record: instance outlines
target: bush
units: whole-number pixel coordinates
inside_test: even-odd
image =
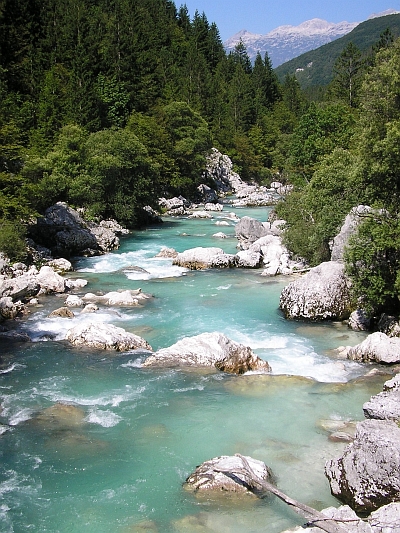
[[[0,222],[0,251],[4,253],[12,262],[22,261],[26,259],[27,252],[25,240],[26,229],[18,222],[10,222],[3,219]]]

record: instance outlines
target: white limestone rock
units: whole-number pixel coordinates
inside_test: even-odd
[[[367,337],[363,342],[351,348],[348,353],[348,358],[353,360],[365,362],[373,362],[387,364],[394,364],[400,362],[400,337],[389,337],[385,334],[380,332],[374,332]]]
[[[344,271],[344,264],[332,261],[323,263],[313,268],[306,274],[291,283],[284,288],[280,297],[280,307],[287,318],[297,318],[317,320],[326,319],[334,319],[343,320],[349,318],[351,310],[350,282]]]
[[[194,472],[187,478],[184,484],[184,488],[195,493],[214,492],[236,493],[249,495],[253,496],[253,493],[246,488],[246,484],[249,485],[251,481],[248,473],[243,471],[243,463],[240,457],[234,456],[221,456],[206,461],[196,468]],[[271,471],[264,462],[257,460],[247,456],[246,459],[257,477],[269,482],[273,482],[273,475]],[[244,482],[243,483],[236,481],[219,470],[228,471]]]
[[[205,333],[192,337],[182,339],[170,347],[161,349],[156,352],[145,360],[142,366],[146,367],[214,367],[222,371],[239,374],[249,371],[268,372],[271,370],[269,364],[253,353],[250,347],[245,346],[227,338],[224,334],[217,332]]]
[[[76,346],[85,346],[93,349],[112,350],[120,352],[137,349],[152,351],[151,347],[142,337],[126,331],[122,328],[110,324],[88,323],[83,323],[76,326],[67,331],[66,338],[72,344]]]

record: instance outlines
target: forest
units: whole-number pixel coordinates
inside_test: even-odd
[[[252,64],[242,42],[229,55],[225,52],[217,26],[197,11],[191,19],[185,5],[178,7],[170,0],[0,0],[0,249],[13,260],[23,260],[28,222],[59,200],[85,210],[85,216],[94,220],[110,217],[131,228],[143,224],[143,206],[156,206],[158,196],[193,196],[203,177],[207,152],[214,146],[230,156],[242,179],[268,185],[273,180],[293,184],[293,191],[277,207],[278,215],[287,221],[284,239],[290,251],[313,265],[330,258],[329,243],[352,207],[363,203],[373,208],[350,245],[347,256],[348,272],[353,282],[354,296],[370,313],[399,312],[400,276],[400,43],[387,28],[376,43],[363,53],[352,41],[347,44],[334,64],[332,83],[305,95],[293,73],[279,83],[267,53]]]

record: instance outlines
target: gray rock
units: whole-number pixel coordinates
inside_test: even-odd
[[[375,419],[399,421],[400,419],[400,390],[395,390],[393,391],[385,391],[371,397],[370,400],[364,403],[363,408],[364,414],[366,418],[371,418]]]
[[[378,330],[383,333],[384,333],[390,337],[400,337],[400,325],[398,320],[396,317],[385,314],[382,314],[379,320],[378,325]]]
[[[64,257],[68,257],[74,255],[94,255],[104,253],[113,250],[119,246],[119,240],[117,236],[112,223],[100,225],[90,222],[86,222],[79,213],[63,202],[60,202],[48,208],[45,212],[44,217],[38,219],[36,224],[31,226],[29,230],[32,238],[35,242],[50,249],[53,255]],[[120,225],[116,225],[115,229],[119,232]]]
[[[62,307],[60,308],[55,310],[51,312],[48,316],[50,318],[72,318],[74,317],[74,313],[67,307]]]
[[[361,309],[357,309],[350,314],[349,321],[349,326],[352,330],[357,331],[367,331],[370,329],[371,321],[369,316]]]
[[[237,267],[242,268],[260,268],[263,262],[263,256],[258,252],[247,250],[241,250],[236,255],[236,263]]]
[[[40,293],[61,293],[65,292],[65,279],[55,272],[51,267],[47,266],[43,266],[40,270],[36,277],[36,279],[40,286]]]
[[[67,331],[66,338],[71,343],[76,346],[85,346],[89,348],[96,349],[112,350],[120,352],[135,349],[142,349],[152,351],[151,346],[142,338],[132,333],[126,331],[122,328],[108,324],[88,323],[78,325]]]
[[[338,524],[345,527],[345,530],[349,533],[375,533],[370,524],[363,521],[357,515],[350,507],[346,505],[338,507],[340,508],[330,507],[322,510],[321,512],[328,517],[337,520]],[[282,533],[323,533],[322,529],[318,527],[296,527],[289,530],[282,531]]]
[[[348,358],[353,360],[365,362],[373,362],[387,364],[400,363],[400,338],[396,337],[391,338],[383,333],[376,332],[371,334],[361,343],[351,348],[348,353]]]
[[[197,188],[198,193],[199,191],[200,197],[200,201],[204,202],[205,203],[214,203],[218,201],[218,195],[216,191],[205,184],[200,184]]]
[[[11,320],[16,318],[24,309],[24,305],[19,301],[15,302],[11,297],[0,297],[0,320]]]
[[[13,301],[29,298],[37,295],[40,289],[40,284],[35,274],[31,272],[27,272],[20,276],[13,278],[6,278],[0,281],[0,297],[11,297]]]
[[[231,373],[241,374],[248,371],[253,371],[270,372],[270,367],[268,363],[254,354],[250,348],[231,340],[221,333],[215,332],[211,333],[205,333],[192,337],[182,339],[170,347],[159,350],[147,358],[142,365],[145,367],[214,367],[219,370]]]
[[[358,424],[354,442],[346,447],[343,454],[340,458],[328,461],[325,466],[325,471],[330,483],[332,494],[351,506],[357,512],[371,512],[384,505],[400,500],[400,429],[396,423],[390,421],[376,420],[366,420]]]
[[[173,260],[173,264],[192,270],[200,270],[210,268],[229,268],[235,265],[235,256],[231,254],[225,254],[221,248],[213,247],[204,248],[204,246],[190,249],[178,254]]]
[[[249,474],[244,472],[242,460],[236,456],[220,456],[204,462],[187,478],[184,484],[185,489],[196,493],[213,492],[220,492],[244,494],[254,496],[246,487],[250,484]],[[245,457],[257,477],[269,482],[273,482],[273,476],[271,470],[261,461],[256,460],[250,457]],[[225,474],[219,470],[228,471],[236,476],[238,481]]]
[[[340,263],[331,261],[323,263],[318,266],[313,268],[305,275],[286,286],[281,293],[280,300],[280,307],[287,318],[302,318],[315,320],[326,319],[335,319],[342,320],[346,319],[350,316],[351,310],[350,282],[344,272],[344,265]]]
[[[240,245],[242,249],[247,249],[249,246],[262,237],[268,234],[268,229],[259,221],[250,217],[244,215],[240,220],[235,227],[235,233]]]
[[[375,511],[368,517],[368,521],[372,528],[373,533],[400,533],[400,503],[391,503],[380,508]]]
[[[372,210],[369,206],[359,205],[351,210],[349,214],[347,215],[339,233],[333,240],[331,251],[331,261],[344,262],[344,252],[349,240],[352,235],[354,235],[359,225],[362,221],[364,216]]]
[[[383,391],[395,391],[400,390],[400,374],[396,374],[394,377],[384,383],[383,387]]]

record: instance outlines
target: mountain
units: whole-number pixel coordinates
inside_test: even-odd
[[[349,33],[360,24],[359,22],[349,23],[350,22],[331,23],[318,18],[314,18],[296,26],[287,25],[281,26],[264,35],[251,33],[246,30],[242,30],[231,37],[224,42],[224,47],[228,52],[234,49],[237,43],[241,40],[245,44],[249,57],[254,61],[258,50],[263,57],[267,51],[274,68],[306,52],[320,47],[325,44],[329,43]],[[392,14],[399,12],[392,10],[388,10],[382,13],[372,15],[369,18]]]
[[[309,51],[277,67],[274,71],[282,82],[287,74],[295,75],[303,89],[320,85],[327,85],[332,80],[333,74],[333,65],[345,47],[352,41],[362,52],[367,52],[375,44],[379,41],[382,32],[389,28],[395,38],[400,36],[400,14],[393,14],[379,17],[371,17],[366,21],[359,24],[349,33],[338,39],[322,46],[317,49]]]

